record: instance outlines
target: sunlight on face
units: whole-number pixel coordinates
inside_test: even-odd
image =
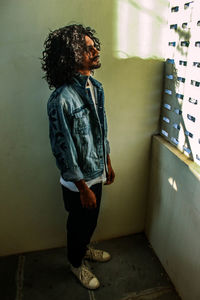
[[[83,57],[83,61],[78,71],[83,75],[85,75],[89,76],[92,70],[97,69],[101,67],[100,59],[99,50],[97,50],[94,44],[94,42],[90,37],[86,36],[85,37],[86,51],[84,51]]]

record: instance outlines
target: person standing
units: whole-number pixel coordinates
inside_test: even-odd
[[[49,87],[55,89],[48,100],[47,108],[49,119],[49,134],[52,151],[56,159],[56,163],[61,173],[60,181],[62,189],[65,208],[68,212],[67,227],[67,254],[71,269],[74,274],[79,280],[83,286],[89,289],[95,289],[100,286],[100,282],[84,263],[85,259],[103,262],[110,260],[111,256],[108,252],[92,248],[89,246],[92,235],[96,227],[100,208],[102,189],[102,184],[108,185],[114,182],[115,174],[111,164],[109,143],[107,139],[107,126],[106,115],[104,107],[104,93],[102,84],[93,77],[94,70],[100,68],[100,41],[95,35],[95,30],[80,24],[73,24],[51,31],[44,44],[44,48],[42,60],[42,68],[45,73],[44,77],[47,81]]]

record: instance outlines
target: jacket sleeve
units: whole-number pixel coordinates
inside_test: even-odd
[[[78,181],[84,178],[79,166],[77,152],[72,138],[71,131],[70,120],[66,117],[66,113],[64,111],[64,106],[60,104],[52,104],[52,103],[48,105],[49,127],[49,134],[51,145],[52,151],[56,159],[57,166],[60,170],[62,176],[65,181]]]
[[[107,154],[110,154],[110,147],[108,139],[106,141],[106,146]]]
[[[104,109],[104,129],[106,132],[106,154],[110,154],[110,145],[107,137],[108,129],[107,123],[107,119],[106,114]]]

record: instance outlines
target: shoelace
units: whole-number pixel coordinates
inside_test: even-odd
[[[103,252],[104,251],[91,248],[88,248],[89,252],[88,250],[88,253],[90,257],[95,257],[102,258],[103,254]]]
[[[82,265],[80,273],[80,278],[86,280],[87,280],[88,283],[93,277],[93,276],[89,270],[85,265]]]

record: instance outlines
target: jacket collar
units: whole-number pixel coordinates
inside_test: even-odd
[[[94,85],[99,88],[103,87],[102,86],[102,84],[91,76],[81,75],[80,73],[78,74],[74,77],[74,81],[73,85],[80,87],[85,89],[86,88],[87,80],[90,79],[93,85]]]

